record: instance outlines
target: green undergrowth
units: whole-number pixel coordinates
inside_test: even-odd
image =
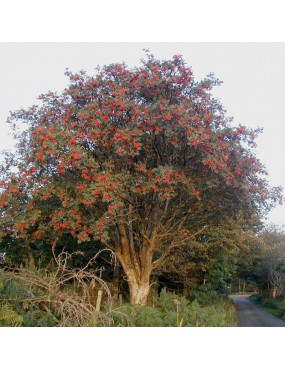
[[[134,327],[228,327],[237,326],[237,320],[234,307],[229,300],[215,292],[202,292],[192,295],[189,300],[184,297],[162,290],[159,297],[152,297],[150,305],[133,305],[129,304],[117,305],[110,305],[106,300],[101,308],[100,312],[96,312],[95,307],[88,304],[75,292],[68,287],[55,287],[52,283],[54,277],[42,276],[40,272],[34,272],[31,278],[25,271],[26,280],[12,278],[4,274],[0,274],[0,326],[47,327],[61,326]]]
[[[111,326],[125,326],[148,327],[229,327],[237,326],[237,320],[235,311],[233,305],[226,299],[220,299],[209,305],[201,305],[197,299],[190,301],[185,298],[163,290],[158,298],[154,301],[152,305],[140,306],[129,305],[129,304],[117,308],[110,312],[111,318]],[[100,322],[97,322],[97,326],[100,326]]]
[[[270,313],[275,316],[285,320],[285,301],[284,297],[270,298],[265,298],[259,295],[251,295],[249,299],[253,302],[260,304],[263,307]]]

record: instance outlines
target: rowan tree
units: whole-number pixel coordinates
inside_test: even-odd
[[[149,288],[150,276],[154,268],[162,264],[167,254],[179,246],[187,245],[208,226],[240,210],[246,214],[261,213],[273,204],[279,196],[278,190],[269,189],[264,168],[254,154],[254,139],[258,132],[241,125],[234,127],[221,104],[211,93],[211,89],[221,83],[211,74],[201,81],[195,81],[191,70],[180,56],[176,55],[170,60],[158,60],[148,52],[139,67],[129,68],[123,63],[99,67],[93,77],[82,71],[76,74],[66,71],[70,81],[68,87],[60,94],[50,92],[39,97],[40,105],[12,112],[9,122],[13,125],[18,122],[28,125],[18,138],[17,154],[11,162],[15,170],[11,171],[3,166],[0,197],[2,234],[9,233],[22,239],[28,245],[31,239],[42,239],[54,246],[61,237],[68,234],[80,242],[96,240],[106,247],[114,251],[124,270],[130,289],[130,302],[135,303],[145,302]]]

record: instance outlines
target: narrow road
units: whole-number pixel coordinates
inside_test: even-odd
[[[240,327],[285,327],[285,321],[272,315],[266,311],[258,305],[248,300],[249,295],[230,295],[230,298],[233,302],[236,307]]]

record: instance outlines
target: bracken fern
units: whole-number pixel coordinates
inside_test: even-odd
[[[20,315],[15,311],[10,303],[5,303],[0,305],[0,326],[5,327],[15,327],[22,326],[23,322],[23,317]]]

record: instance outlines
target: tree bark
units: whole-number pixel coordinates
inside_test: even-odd
[[[149,292],[150,286],[150,277],[152,269],[151,266],[147,269],[145,267],[140,269],[139,273],[131,266],[127,264],[121,260],[121,263],[125,273],[129,287],[130,297],[130,304],[146,304]]]
[[[138,263],[135,268],[131,261],[130,255],[123,255],[119,253],[117,256],[121,264],[123,269],[126,276],[129,287],[130,297],[130,304],[146,304],[149,292],[150,286],[150,278],[152,270],[152,255],[148,253],[140,260],[140,266],[138,269]]]
[[[133,304],[140,304],[142,305],[147,303],[147,299],[149,292],[149,282],[141,282],[139,283],[129,283],[130,295],[130,303]]]
[[[129,286],[130,298],[130,304],[146,304],[150,286],[150,278],[153,267],[153,254],[154,248],[150,241],[143,241],[141,247],[137,247],[137,251],[135,248],[134,241],[132,237],[127,233],[127,229],[123,223],[118,223],[117,227],[119,239],[119,247],[114,248],[117,257],[120,262],[125,274]]]

